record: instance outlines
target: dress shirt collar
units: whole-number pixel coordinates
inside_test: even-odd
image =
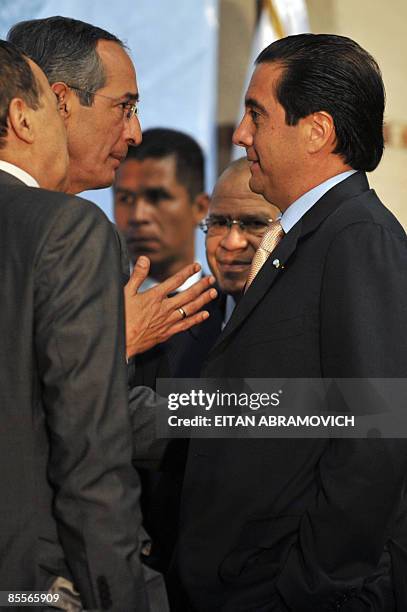
[[[291,204],[281,216],[280,221],[285,234],[287,234],[292,228],[316,203],[324,194],[336,185],[349,177],[357,171],[351,170],[339,174],[330,178],[307,192]]]
[[[39,187],[38,182],[28,173],[22,169],[15,165],[5,161],[0,160],[0,170],[12,175],[21,181],[28,186],[33,187]]]

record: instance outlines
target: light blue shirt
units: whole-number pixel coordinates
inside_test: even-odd
[[[330,178],[304,194],[290,205],[282,215],[280,221],[285,234],[287,234],[292,228],[319,199],[330,189],[355,173],[357,171],[352,169],[352,170],[344,172]]]
[[[226,297],[225,312],[225,316],[221,326],[222,331],[228,322],[236,306],[236,302],[234,298],[229,294]]]

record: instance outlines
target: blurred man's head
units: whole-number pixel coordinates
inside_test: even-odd
[[[252,192],[249,186],[249,181],[251,176],[249,164],[245,157],[232,163],[219,178],[215,186],[209,208],[209,214],[205,224],[206,230],[206,247],[207,259],[212,272],[222,292],[232,295],[235,299],[239,299],[244,289],[252,260],[264,234],[267,230],[271,221],[276,219],[280,211],[261,196]]]
[[[174,130],[157,128],[148,130],[143,135],[143,141],[139,146],[129,149],[128,156],[118,170],[114,186],[114,201],[115,219],[118,227],[126,236],[130,256],[133,261],[140,255],[147,255],[151,262],[150,275],[157,280],[163,280],[194,260],[196,226],[207,214],[208,198],[204,191],[204,158],[201,148],[192,137]]]
[[[333,176],[350,169],[372,171],[380,161],[383,150],[383,132],[384,88],[379,67],[371,55],[349,38],[324,34],[301,34],[277,40],[262,51],[256,61],[256,66],[246,94],[245,114],[234,135],[234,142],[246,148],[247,157],[250,162],[252,175],[250,183],[252,190],[263,195],[284,210],[303,194]]]
[[[65,187],[68,165],[68,155],[64,125],[57,108],[57,100],[51,89],[45,76],[39,67],[25,56],[14,45],[0,40],[0,159],[15,164],[33,176],[42,188],[59,189]]]
[[[69,191],[75,193],[88,189],[105,187],[112,184],[115,172],[127,153],[128,146],[141,142],[141,132],[138,119],[134,112],[134,104],[139,100],[135,70],[122,42],[118,38],[104,30],[83,22],[63,17],[52,17],[45,19],[31,20],[16,24],[9,32],[8,38],[43,69],[59,101],[59,106],[67,131],[70,162],[69,175]]]

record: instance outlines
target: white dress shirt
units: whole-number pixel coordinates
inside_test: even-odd
[[[201,270],[190,277],[178,288],[176,290],[177,293],[185,290],[192,286],[193,284],[201,279],[203,275]],[[156,280],[151,277],[147,277],[140,287],[139,292],[141,293],[159,284]]]

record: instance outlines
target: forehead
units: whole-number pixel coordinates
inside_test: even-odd
[[[284,68],[280,63],[272,62],[270,63],[262,63],[257,65],[252,75],[246,95],[246,101],[254,99],[265,105],[268,102],[276,102],[275,93],[277,85],[282,75]]]
[[[135,68],[129,56],[123,48],[117,43],[111,41],[99,40],[96,47],[97,52],[102,62],[105,71],[106,79],[105,85],[100,91],[110,92],[114,96],[120,97],[126,93],[138,94]]]
[[[168,156],[163,158],[147,158],[143,160],[129,159],[122,163],[117,174],[116,185],[121,186],[124,182],[128,183],[132,182],[133,185],[143,185],[148,186],[167,185],[177,183],[176,178],[176,165],[174,156]]]
[[[253,215],[270,216],[273,211],[272,206],[261,196],[252,192],[248,186],[248,182],[250,175],[250,171],[242,173],[235,174],[225,177],[218,183],[214,190],[209,209],[209,214],[220,214],[232,216],[247,215]]]

